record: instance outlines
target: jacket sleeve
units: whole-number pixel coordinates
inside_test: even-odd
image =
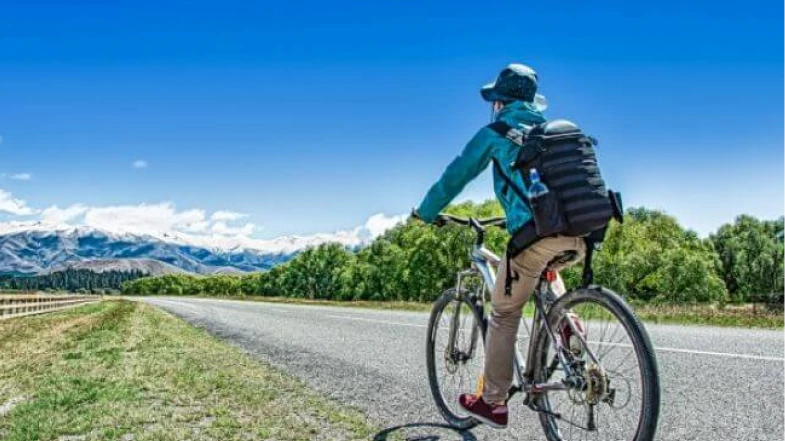
[[[439,180],[431,187],[417,210],[420,217],[426,222],[433,222],[441,211],[463,190],[465,186],[487,168],[492,158],[492,149],[495,133],[487,128],[483,128],[472,138],[459,155],[449,164]]]

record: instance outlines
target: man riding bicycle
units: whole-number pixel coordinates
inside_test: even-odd
[[[493,308],[487,332],[483,391],[478,395],[466,393],[460,396],[460,405],[478,419],[496,428],[506,427],[508,418],[506,399],[513,380],[513,362],[516,339],[524,305],[533,291],[543,271],[558,259],[557,269],[578,262],[586,252],[583,238],[557,235],[540,239],[509,260],[504,258],[498,269],[497,283],[491,299]],[[515,172],[511,165],[516,159],[521,145],[487,126],[479,130],[462,151],[447,167],[441,177],[431,188],[414,214],[425,222],[431,223],[439,220],[439,213],[475,178],[494,162],[494,191],[506,214],[508,231],[513,236],[532,221],[532,214],[527,204],[511,186],[528,191],[520,173]],[[480,92],[483,99],[491,103],[494,123],[500,121],[526,135],[533,127],[546,121],[541,112],[544,106],[538,104],[545,100],[537,94],[538,78],[534,70],[521,64],[511,64],[499,74],[496,81],[483,87]],[[571,330],[564,329],[561,337],[569,341]],[[566,254],[572,258],[567,261],[560,260]]]

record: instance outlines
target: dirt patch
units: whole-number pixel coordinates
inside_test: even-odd
[[[24,395],[20,395],[11,398],[3,403],[0,407],[0,418],[8,414],[12,411],[15,406],[27,399]]]

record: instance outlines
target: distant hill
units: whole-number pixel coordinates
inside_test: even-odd
[[[44,275],[67,270],[89,270],[98,273],[102,273],[110,271],[127,272],[138,271],[149,276],[157,276],[169,274],[185,274],[189,272],[170,264],[157,260],[141,258],[143,259],[102,259],[70,262],[42,273]]]

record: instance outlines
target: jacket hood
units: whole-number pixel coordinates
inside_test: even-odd
[[[521,101],[514,101],[503,108],[498,114],[496,120],[501,120],[513,127],[517,126],[518,124],[533,125],[540,124],[546,121],[546,120],[542,113],[536,109],[533,103]]]

